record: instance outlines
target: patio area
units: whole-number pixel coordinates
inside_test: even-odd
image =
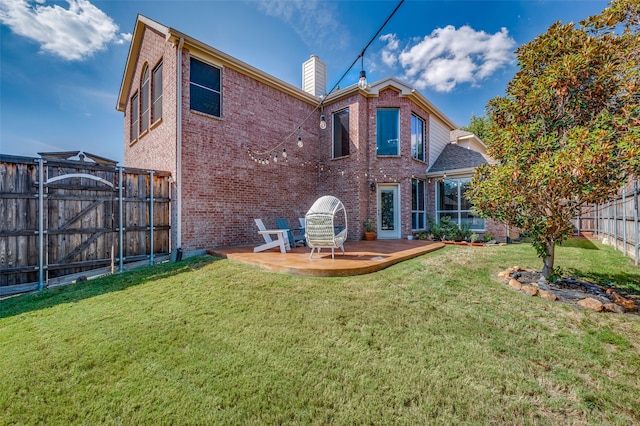
[[[282,254],[278,248],[256,253],[253,252],[254,245],[241,247],[213,249],[206,252],[210,255],[225,258],[240,263],[257,266],[268,271],[302,276],[333,277],[359,275],[378,271],[405,260],[442,248],[444,244],[439,242],[412,240],[377,240],[373,241],[348,241],[344,244],[345,254],[343,255],[340,249],[336,249],[333,261],[330,249],[323,249],[320,255],[314,253],[313,259],[309,257],[311,249],[300,245],[296,248]]]

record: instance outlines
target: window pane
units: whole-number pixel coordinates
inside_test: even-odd
[[[350,140],[349,135],[349,109],[333,114],[333,157],[335,158],[349,155],[349,144]]]
[[[484,230],[484,218],[478,217],[471,212],[461,212],[460,214],[462,223],[470,225],[472,230]]]
[[[399,155],[399,109],[379,109],[377,112],[377,155]]]
[[[438,182],[439,189],[438,210],[458,210],[458,189],[457,180],[446,180],[443,182]]]
[[[191,57],[190,66],[190,80],[191,82],[208,88],[212,90],[220,92],[220,69],[212,66]]]
[[[418,230],[425,229],[426,226],[425,221],[426,216],[425,203],[425,181],[416,179],[412,179],[412,230]]]
[[[393,190],[383,190],[380,195],[381,197],[381,217],[380,230],[395,230],[394,217],[394,194]]]
[[[149,97],[150,95],[149,90],[149,68],[145,67],[142,79],[140,94],[140,106],[141,116],[140,125],[141,133],[148,129],[149,125],[149,104],[150,106]]]
[[[138,92],[131,99],[131,126],[130,131],[131,137],[131,141],[135,140],[138,136],[138,121],[139,117],[138,112]]]
[[[152,109],[152,121],[156,121],[162,117],[162,96],[163,92],[162,87],[162,62],[153,70],[152,95],[152,100],[153,104]]]
[[[191,85],[190,100],[190,109],[219,117],[220,115],[220,94],[195,85]]]
[[[457,224],[458,222],[458,213],[456,212],[442,212],[438,214],[439,222],[443,217],[447,216],[451,218],[451,222]]]
[[[470,185],[470,179],[466,178],[467,179],[460,179],[460,210],[471,210],[472,206],[471,202],[466,199],[465,196],[466,191],[469,189]]]
[[[221,95],[220,91],[221,85],[220,80],[221,72],[218,68],[211,66],[191,57],[190,82],[190,109],[212,115],[217,117],[221,117]]]
[[[418,214],[418,225],[416,229],[425,229],[426,227],[426,213],[421,212],[419,213]]]
[[[141,125],[141,133],[147,130],[149,126],[149,114],[150,112],[148,108],[142,113],[140,121]]]
[[[418,181],[416,180],[412,180],[412,210],[417,210],[418,208],[418,194],[417,196],[418,188]]]
[[[424,121],[418,117],[412,114],[411,121],[412,130],[411,135],[411,149],[412,157],[423,161],[425,160],[424,147]]]

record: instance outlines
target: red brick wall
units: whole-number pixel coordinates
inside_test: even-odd
[[[411,159],[411,115],[415,114],[425,120],[426,140],[428,140],[429,114],[393,89],[387,89],[380,92],[378,96],[371,95],[367,97],[358,93],[327,106],[324,111],[328,121],[326,131],[321,131],[320,142],[320,158],[324,167],[320,173],[320,191],[339,197],[346,206],[349,217],[349,239],[358,240],[362,238],[364,220],[368,218],[377,220],[377,192],[370,189],[370,184],[397,183],[400,191],[400,205],[401,237],[411,234],[411,176],[424,177],[428,163]],[[377,157],[376,152],[376,112],[378,108],[400,108],[400,157]],[[332,131],[331,114],[346,107],[350,107],[350,133],[351,139],[350,156],[332,160]]]
[[[412,159],[410,148],[411,114],[416,114],[425,121],[428,142],[429,114],[394,89],[386,89],[376,95],[360,92],[323,106],[328,128],[319,130],[319,113],[315,106],[238,72],[231,66],[222,67],[222,119],[189,111],[189,51],[185,48],[182,53],[182,186],[182,247],[185,251],[260,243],[262,239],[258,234],[253,218],[262,218],[267,227],[275,227],[275,217],[285,217],[293,228],[320,195],[334,195],[344,203],[348,214],[349,240],[362,239],[363,220],[377,217],[377,196],[370,188],[371,182],[398,184],[400,195],[401,234],[403,238],[411,233],[411,177],[424,177],[428,163]],[[129,142],[129,103],[125,112],[125,166],[165,170],[176,173],[176,69],[176,46],[166,41],[162,35],[146,28],[129,98],[139,88],[142,66],[147,62],[152,69],[162,58],[163,64],[163,119],[133,143]],[[400,108],[400,157],[376,157],[376,109],[389,107]],[[350,107],[350,156],[332,159],[332,112]],[[433,215],[435,185],[427,184],[427,209]],[[248,153],[249,149],[256,157],[269,158],[270,164],[257,164]],[[175,245],[177,216],[174,208],[172,236]],[[282,158],[282,147],[287,149],[288,162]],[[304,147],[297,147],[298,133],[302,138]],[[500,226],[491,233],[499,237]],[[275,152],[279,158],[278,164],[273,162]],[[175,187],[172,196],[176,207],[176,200]]]
[[[176,48],[165,41],[165,36],[149,28],[145,29],[131,89],[128,94],[128,102],[125,110],[124,127],[124,158],[126,166],[170,171],[175,174],[176,156],[175,144],[176,140]],[[141,134],[135,141],[130,141],[130,120],[131,98],[136,91],[140,92],[142,67],[146,64],[150,67],[150,73],[161,60],[163,64],[163,116],[159,121],[155,121],[146,132]],[[151,85],[153,79],[150,75]]]
[[[165,36],[149,28],[145,28],[139,55],[136,64],[131,87],[127,96],[128,100],[125,110],[124,119],[124,165],[128,167],[169,171],[176,176],[176,128],[177,118],[176,101],[177,97],[176,82],[176,71],[177,67],[176,46],[165,41]],[[149,126],[149,130],[142,134],[134,141],[130,140],[131,117],[130,119],[131,98],[136,91],[140,92],[142,68],[146,64],[153,70],[161,60],[163,64],[162,92],[162,118]],[[172,201],[171,210],[171,249],[175,250],[177,214],[176,205]],[[176,186],[172,184],[171,193],[171,199],[176,201]],[[154,80],[150,74],[150,85]]]
[[[263,239],[258,233],[253,218],[261,218],[267,227],[275,227],[275,217],[287,218],[291,227],[298,227],[298,217],[302,217],[317,197],[317,173],[311,165],[316,156],[319,130],[317,117],[304,123],[299,132],[305,146],[297,147],[297,127],[313,110],[315,106],[305,103],[242,74],[229,67],[222,68],[222,119],[190,111],[189,106],[189,61],[185,51],[183,82],[182,192],[182,235],[183,249],[191,250],[256,243]],[[250,149],[256,154],[274,148],[280,159],[275,164],[268,152],[258,156],[271,159],[268,165],[254,163],[246,151]],[[284,161],[281,154],[283,146],[288,152],[288,161]],[[293,131],[292,137],[285,139]]]

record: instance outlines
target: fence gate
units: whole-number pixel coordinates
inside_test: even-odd
[[[47,275],[56,270],[58,275],[67,275],[83,271],[87,268],[94,268],[104,266],[106,261],[110,261],[113,273],[115,264],[115,246],[118,230],[114,206],[118,199],[116,172],[109,170],[93,170],[93,174],[85,173],[60,167],[47,167],[45,176],[39,180],[39,192],[42,196],[44,221],[47,231],[42,233],[46,269]]]
[[[113,161],[89,154],[77,152],[42,154],[42,158],[0,156],[0,296],[43,288],[50,280],[101,268],[122,270],[125,263],[147,260],[151,263],[170,254],[170,201],[169,172],[123,168],[115,165]],[[80,160],[69,160],[69,156],[77,156]],[[84,161],[85,155],[93,161]]]

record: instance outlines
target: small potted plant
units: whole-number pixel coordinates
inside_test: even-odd
[[[375,222],[370,219],[368,219],[364,221],[364,234],[365,240],[370,241],[374,240],[376,236],[376,227]]]

